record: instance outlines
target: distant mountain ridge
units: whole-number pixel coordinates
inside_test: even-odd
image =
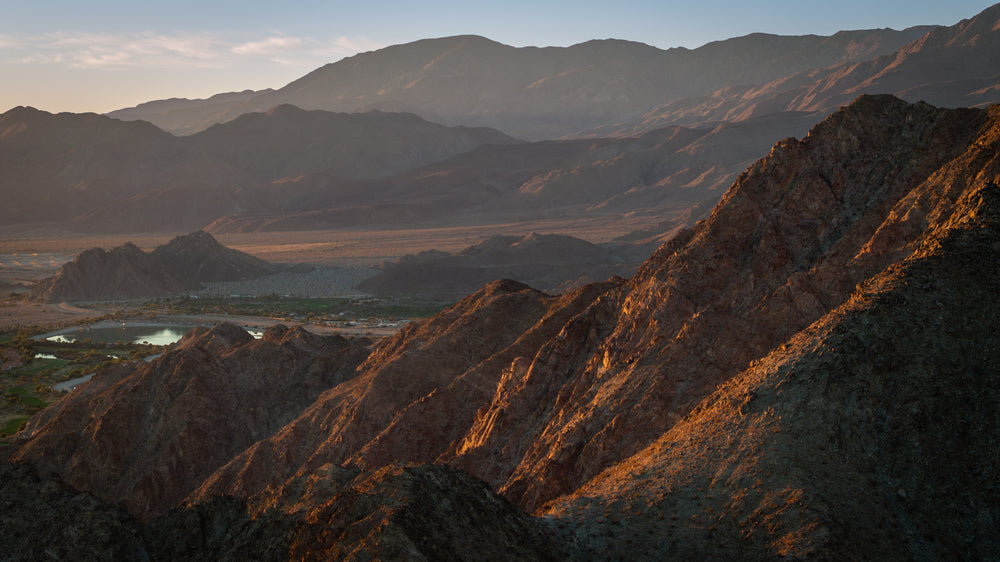
[[[452,220],[507,221],[521,217],[583,216],[637,211],[675,213],[708,198],[713,203],[740,172],[778,138],[802,135],[812,123],[812,115],[792,113],[707,129],[668,127],[632,138],[524,143],[493,130],[434,125],[409,114],[336,114],[284,105],[265,113],[248,114],[189,137],[176,138],[142,122],[127,123],[95,115],[51,114],[21,107],[0,116],[0,170],[0,187],[9,191],[0,216],[8,224],[47,222],[75,231],[125,233],[204,229],[215,232],[328,229],[355,226],[394,226]]]
[[[782,36],[758,34],[710,43],[696,49],[677,48],[662,50],[641,43],[618,40],[595,40],[567,47],[512,47],[478,36],[457,36],[423,40],[364,53],[328,64],[277,90],[223,95],[207,100],[153,102],[108,113],[123,120],[144,119],[177,134],[190,134],[248,112],[261,111],[286,103],[309,109],[356,112],[375,109],[412,112],[434,122],[493,127],[519,138],[534,140],[576,135],[598,127],[634,120],[668,100],[709,93],[725,86],[766,83],[798,71],[863,60],[890,53],[925,34],[932,26],[895,30],[842,31],[832,36]]]
[[[848,62],[826,68],[804,70],[770,82],[736,85],[701,96],[678,99],[648,113],[637,124],[618,132],[674,124],[740,120],[759,115],[787,111],[806,111],[828,114],[861,94],[891,94],[911,102],[921,101],[945,107],[980,107],[1000,102],[1000,68],[997,54],[1000,50],[1000,4],[996,4],[973,17],[949,27],[938,27],[893,53],[881,55],[866,61]]]
[[[53,222],[76,230],[113,232],[188,231],[201,228],[224,214],[255,208],[256,202],[240,197],[237,190],[305,174],[317,174],[343,181],[383,177],[426,165],[489,143],[501,144],[522,142],[493,130],[435,125],[412,115],[391,113],[341,114],[307,111],[291,106],[279,106],[266,113],[246,115],[193,136],[177,138],[145,122],[125,122],[93,114],[52,114],[30,108],[15,108],[0,116],[0,186],[6,201],[0,209],[0,220],[7,224]]]

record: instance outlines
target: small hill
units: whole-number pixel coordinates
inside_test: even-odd
[[[167,296],[181,291],[197,289],[198,283],[193,279],[185,276],[130,243],[107,251],[101,248],[94,248],[84,251],[71,261],[63,265],[55,276],[39,281],[31,293],[34,299],[49,302],[99,300],[122,300],[136,298]]]
[[[523,283],[544,291],[558,291],[614,276],[631,276],[641,261],[633,257],[637,252],[618,252],[569,236],[531,233],[523,237],[497,235],[455,254],[431,251],[406,256],[395,262],[384,264],[381,272],[358,285],[357,289],[374,294],[414,294],[439,297],[462,297],[497,279],[509,279]]]
[[[197,282],[213,282],[236,281],[260,277],[278,271],[276,266],[246,253],[226,247],[220,243],[211,235],[200,230],[183,236],[176,237],[169,242],[154,249],[149,256],[170,268]]]
[[[32,291],[33,299],[50,302],[104,300],[117,300],[166,296],[180,292],[200,289],[202,282],[231,281],[255,278],[279,271],[276,266],[242,252],[225,247],[204,231],[197,231],[174,239],[147,254],[131,243],[106,251],[100,248],[89,249],[62,266],[55,276],[40,281]]]

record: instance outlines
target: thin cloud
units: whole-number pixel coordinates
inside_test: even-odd
[[[302,46],[304,42],[302,39],[294,37],[270,37],[263,40],[244,43],[236,46],[231,49],[234,53],[242,55],[268,55],[297,48]]]
[[[320,64],[383,46],[363,38],[339,37],[329,41],[320,41],[310,38],[274,35],[260,39],[248,40],[209,34],[162,34],[149,32],[126,34],[104,34],[80,32],[60,32],[32,35],[0,35],[0,62],[27,64],[53,64],[82,69],[125,69],[139,67],[181,68],[221,68],[229,65],[258,62],[286,66]]]

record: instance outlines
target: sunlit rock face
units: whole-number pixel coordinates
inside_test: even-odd
[[[411,328],[376,352],[353,381],[326,394],[300,418],[273,437],[254,446],[208,480],[202,491],[246,493],[325,463],[377,466],[390,460],[444,462],[474,473],[532,512],[649,445],[728,380],[848,299],[858,284],[908,256],[925,230],[916,219],[916,212],[946,212],[955,202],[927,186],[941,168],[972,147],[992,118],[986,111],[943,110],[886,97],[865,97],[828,119],[801,141],[784,141],[741,176],[709,218],[656,251],[633,279],[590,286],[556,299],[510,284],[491,285],[431,321]],[[900,215],[921,189],[935,202]],[[264,481],[250,480],[257,462],[269,467]]]

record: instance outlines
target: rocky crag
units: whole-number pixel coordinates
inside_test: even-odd
[[[204,282],[236,281],[255,278],[277,272],[279,267],[247,254],[224,246],[208,233],[198,231],[178,237],[148,253],[131,243],[107,251],[101,248],[94,248],[81,253],[74,260],[63,265],[55,276],[42,280],[33,288],[32,298],[48,302],[114,300],[168,296],[179,292],[199,289]]]
[[[997,372],[1000,247],[1000,108],[952,110],[866,95],[832,115],[801,140],[785,139],[739,177],[710,216],[661,246],[631,279],[614,278],[556,297],[510,281],[498,281],[377,346],[347,379],[321,394],[298,417],[238,453],[196,484],[186,501],[193,510],[223,493],[254,505],[314,514],[350,475],[398,472],[398,463],[434,464],[467,472],[536,518],[533,524],[564,556],[581,559],[656,558],[993,558],[1000,549],[1000,498],[997,494]],[[60,448],[43,445],[52,429],[34,425],[15,445],[16,455],[72,481],[94,471],[89,466],[62,465]],[[70,397],[84,413],[99,411],[100,397]],[[439,524],[450,532],[471,522],[450,511]],[[157,464],[177,463],[187,453],[179,447]],[[303,549],[329,553],[330,544],[317,539]],[[176,506],[176,495],[156,507],[161,512]],[[180,379],[187,368],[180,364],[172,372]],[[380,542],[361,548],[376,553]]]

